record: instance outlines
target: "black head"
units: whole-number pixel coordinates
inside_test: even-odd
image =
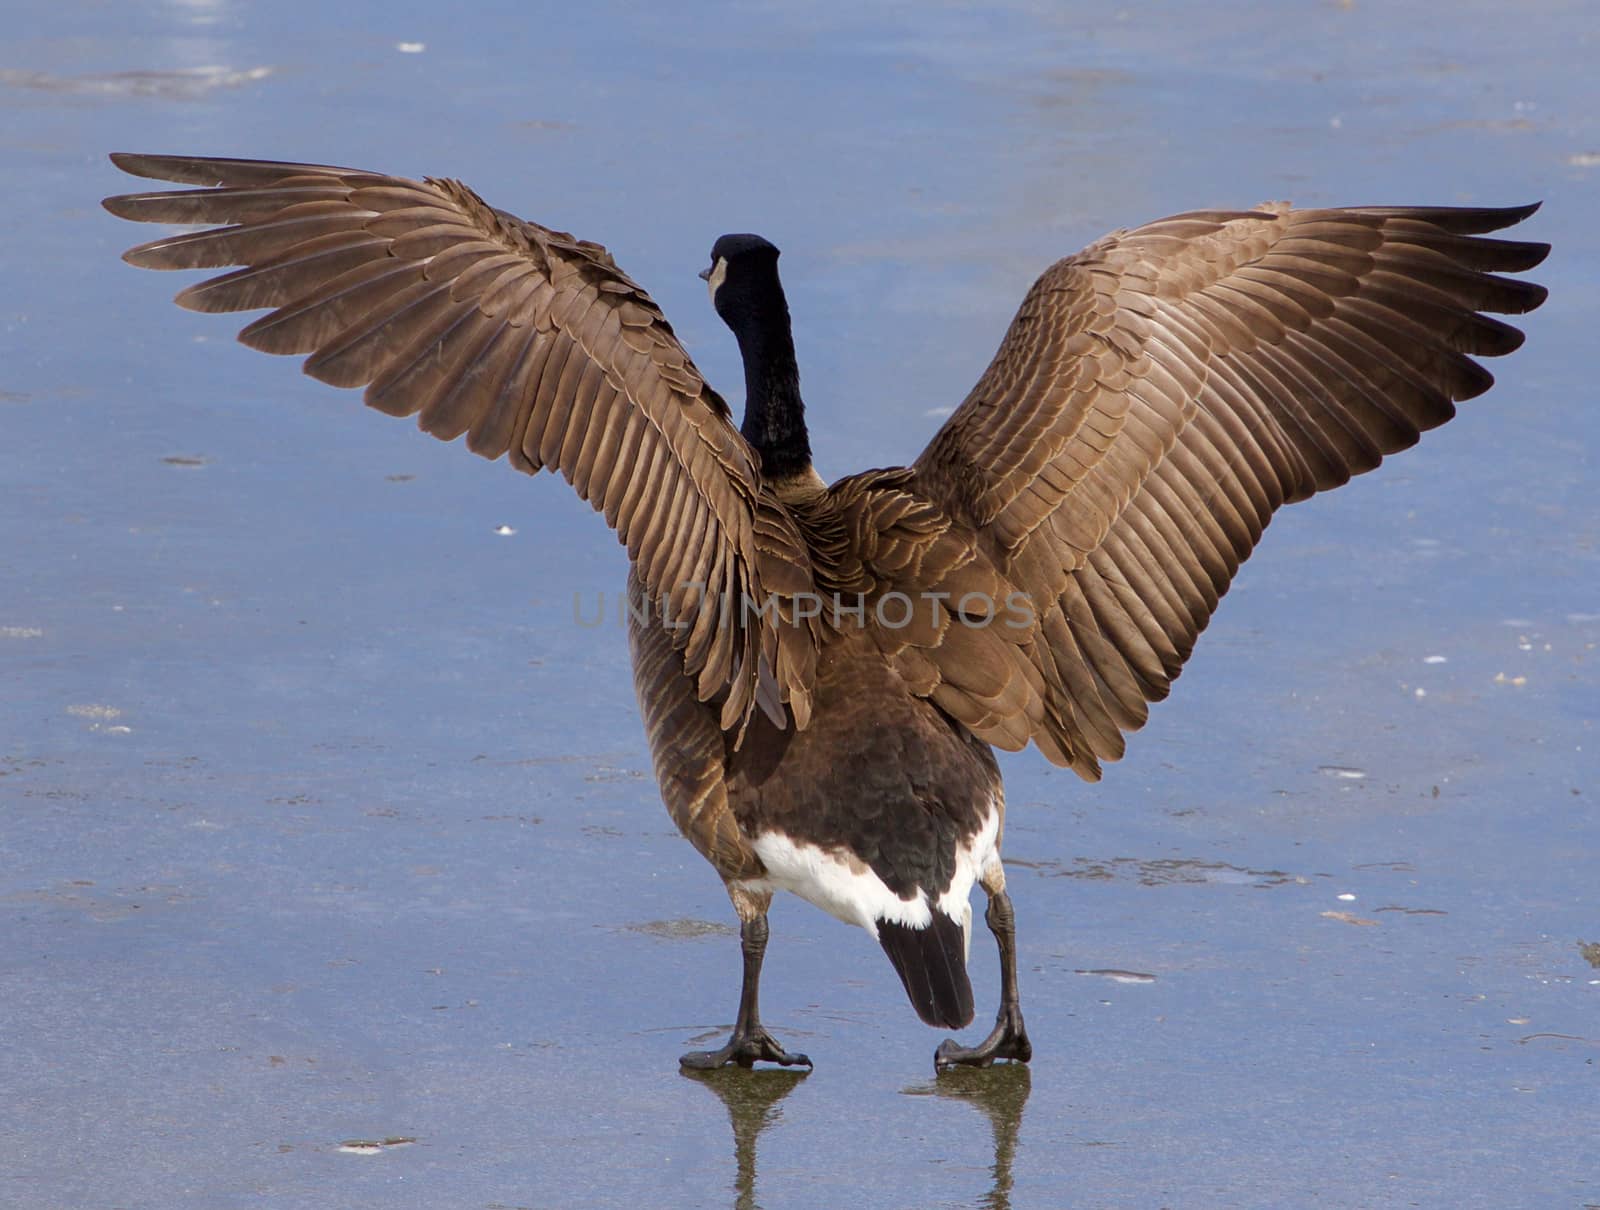
[[[777,273],[778,248],[761,236],[752,234],[726,234],[717,239],[711,251],[711,265],[698,275],[708,283],[713,305],[725,321],[737,329],[741,320],[760,319],[767,312],[787,318],[787,311]]]
[[[699,275],[707,281],[715,310],[737,337],[746,373],[746,407],[741,432],[760,456],[763,474],[777,477],[804,472],[810,465],[810,450],[805,425],[788,308],[777,270],[779,250],[767,240],[754,234],[731,234],[720,237],[711,249],[712,265]]]

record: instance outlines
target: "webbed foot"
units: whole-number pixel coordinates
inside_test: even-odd
[[[734,1063],[748,1069],[758,1062],[772,1062],[784,1067],[801,1066],[812,1068],[812,1062],[806,1055],[787,1052],[758,1024],[751,1028],[740,1031],[737,1027],[725,1046],[713,1051],[693,1051],[680,1056],[680,1066],[694,1070],[713,1070]]]
[[[935,1055],[936,1072],[959,1066],[987,1067],[999,1059],[1028,1063],[1032,1056],[1032,1047],[1025,1030],[1019,1007],[1012,1005],[1000,1008],[995,1028],[985,1040],[974,1047],[965,1047],[954,1039],[946,1039],[937,1049]]]

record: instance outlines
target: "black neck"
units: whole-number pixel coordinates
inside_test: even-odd
[[[775,478],[802,472],[810,466],[811,456],[788,310],[781,288],[774,280],[762,304],[729,318],[741,350],[746,376],[746,403],[741,433],[761,457],[763,475]]]

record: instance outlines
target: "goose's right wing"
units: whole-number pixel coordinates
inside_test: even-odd
[[[364,387],[367,404],[395,416],[418,415],[420,428],[445,441],[466,434],[468,448],[492,460],[505,453],[520,471],[558,470],[618,533],[652,602],[675,618],[696,620],[671,632],[701,700],[720,704],[723,728],[740,727],[758,706],[785,726],[784,707],[804,727],[815,657],[813,636],[772,613],[723,618],[700,603],[782,600],[811,589],[810,558],[793,520],[762,482],[755,456],[730,420],[727,405],[705,383],[652,300],[619,269],[604,248],[493,209],[458,181],[408,179],[331,166],[195,157],[115,155],[113,161],[129,174],[202,187],[120,196],[103,203],[113,214],[137,221],[225,226],[158,239],[128,251],[126,261],[153,269],[242,268],[184,289],[177,303],[205,313],[272,308],[240,333],[245,345],[274,354],[308,354],[305,372],[335,386]]]
[[[1031,289],[988,370],[915,463],[918,488],[968,531],[1005,581],[1031,598],[1039,624],[1028,651],[1046,700],[1029,704],[1030,736],[1049,758],[1092,778],[1147,718],[1147,703],[1163,699],[1236,572],[1278,507],[1346,482],[1454,415],[1453,402],[1482,393],[1493,379],[1470,355],[1502,355],[1521,345],[1521,332],[1478,312],[1522,313],[1540,305],[1543,287],[1498,275],[1533,268],[1548,246],[1479,237],[1525,219],[1536,207],[1498,210],[1406,207],[1301,210],[1275,204],[1252,212],[1194,212],[1115,234],[1052,266]],[[977,702],[968,711],[997,743],[1007,738]],[[938,667],[945,643],[926,657]]]

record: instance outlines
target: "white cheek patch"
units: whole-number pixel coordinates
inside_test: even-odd
[[[717,291],[724,281],[727,273],[727,259],[718,257],[714,265],[712,271],[707,280],[708,284],[709,294],[714,305]]]

